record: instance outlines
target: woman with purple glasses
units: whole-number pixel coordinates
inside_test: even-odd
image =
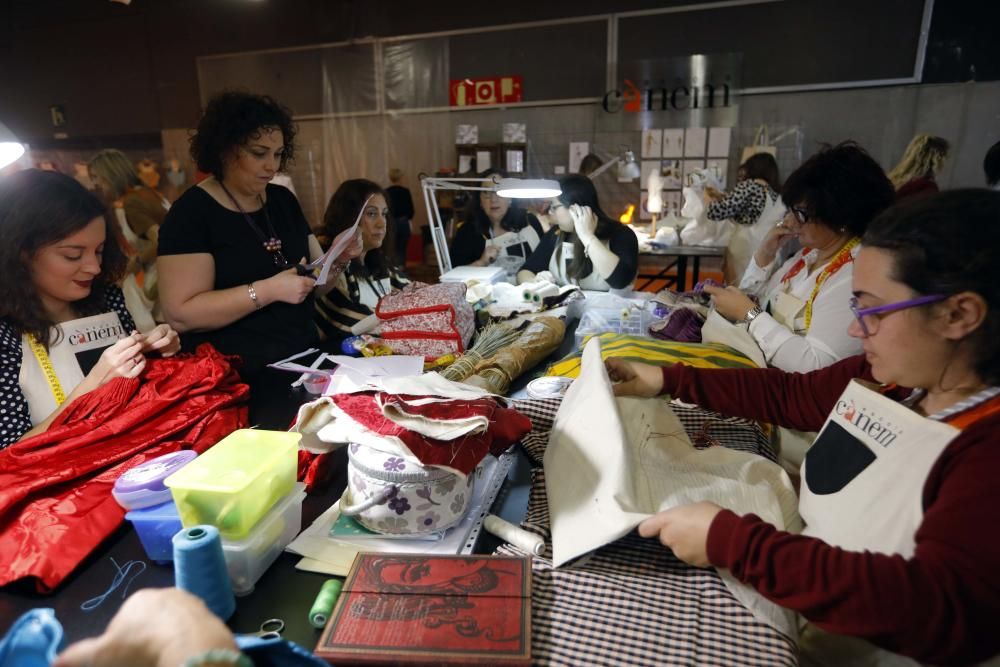
[[[706,501],[657,513],[638,527],[642,536],[657,537],[680,558],[695,565],[724,568],[774,602],[800,613],[807,621],[799,639],[803,658],[809,664],[965,664],[1000,658],[1000,635],[994,626],[1000,612],[1000,535],[994,528],[1000,509],[1000,343],[1000,285],[994,270],[1000,263],[1000,192],[959,189],[900,204],[884,212],[869,226],[854,265],[851,335],[861,340],[864,353],[805,375],[772,369],[710,370],[678,365],[662,368],[610,358],[607,364],[618,395],[669,395],[720,412],[819,433],[802,463],[799,510],[807,528],[799,535],[782,532],[753,515],[740,516]]]

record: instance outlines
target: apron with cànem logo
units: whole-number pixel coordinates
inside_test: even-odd
[[[101,314],[82,318],[55,325],[61,329],[60,339],[46,350],[41,345],[33,346],[29,335],[22,336],[22,362],[18,380],[23,395],[28,404],[32,424],[36,425],[46,419],[95,366],[106,348],[130,334],[124,330],[117,312],[112,311]]]
[[[802,534],[818,538],[833,546],[856,552],[868,551],[911,558],[915,550],[915,534],[923,519],[922,495],[929,472],[947,446],[961,431],[943,421],[926,417],[877,392],[872,384],[853,379],[837,402],[802,464],[799,510],[806,527]],[[806,623],[799,639],[803,665],[836,665],[873,666],[918,665],[912,659],[885,651],[860,638],[835,635]]]

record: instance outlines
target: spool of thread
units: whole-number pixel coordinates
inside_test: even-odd
[[[547,283],[542,285],[533,292],[533,301],[540,302],[545,298],[558,295],[560,291],[559,287],[551,283]]]
[[[492,534],[502,539],[525,552],[538,556],[543,554],[545,546],[543,538],[527,531],[506,521],[495,515],[489,515],[484,519],[483,527]]]
[[[312,626],[317,629],[323,629],[330,617],[333,609],[341,592],[343,584],[341,580],[335,579],[329,579],[322,586],[309,612],[309,621]]]
[[[199,525],[177,532],[172,539],[174,554],[175,578],[176,586],[201,598],[212,612],[225,622],[235,612],[235,599],[232,589],[218,529],[210,525]]]

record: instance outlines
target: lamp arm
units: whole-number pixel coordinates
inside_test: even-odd
[[[588,175],[592,180],[611,168],[622,160],[621,156],[616,156],[599,167]]]

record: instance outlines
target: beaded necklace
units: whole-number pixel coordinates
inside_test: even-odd
[[[243,208],[220,179],[218,181],[219,185],[244,217],[247,223],[259,238],[265,250],[270,253],[275,264],[280,267],[286,266],[288,262],[281,251],[282,243],[278,237],[269,216],[266,203],[260,195],[257,196],[263,210],[269,236],[265,236],[264,231],[255,223],[253,219]]]

